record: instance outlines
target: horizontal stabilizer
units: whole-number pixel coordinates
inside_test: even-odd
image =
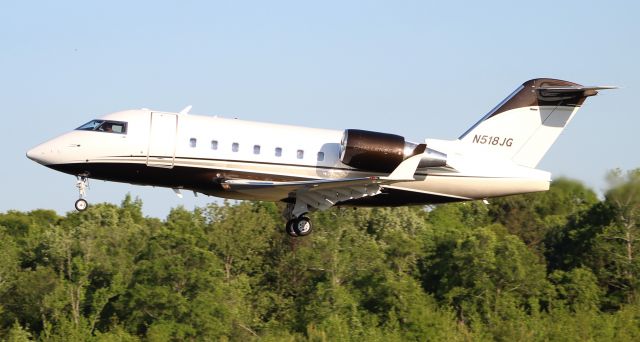
[[[617,87],[613,86],[583,86],[575,84],[577,85],[559,86],[548,85],[543,85],[537,88],[541,99],[545,99],[549,100],[549,97],[558,96],[578,96],[587,97],[594,96],[598,94],[598,90],[617,89]]]
[[[540,90],[551,90],[559,92],[573,92],[589,90],[601,90],[614,89],[618,89],[618,87],[616,86],[543,86],[538,88]]]

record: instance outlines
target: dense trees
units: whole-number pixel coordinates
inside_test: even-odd
[[[602,201],[581,183],[563,178],[554,182],[549,192],[494,199],[490,204],[471,202],[437,206],[363,209],[337,208],[313,214],[316,230],[309,237],[294,239],[281,232],[280,208],[274,203],[248,202],[216,204],[190,211],[176,207],[165,220],[143,217],[142,203],[127,196],[120,205],[98,204],[86,211],[59,216],[50,210],[0,213],[0,341],[161,341],[174,340],[299,341],[510,340],[640,340],[640,169],[624,174],[616,170],[609,176],[611,184]]]

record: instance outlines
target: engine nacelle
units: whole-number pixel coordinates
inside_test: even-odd
[[[392,134],[353,129],[347,129],[344,132],[341,144],[341,151],[340,158],[341,162],[352,167],[369,171],[376,172],[390,173],[404,160],[418,153],[424,153],[418,167],[420,169],[432,167],[442,167],[447,165],[447,155],[438,151],[434,150],[428,148],[424,149],[424,145],[420,145],[410,142],[405,141],[404,137]]]
[[[341,162],[352,167],[369,171],[378,172],[390,173],[404,160],[414,154],[414,150],[417,145],[405,142],[404,137],[392,134],[353,129],[346,129],[344,133],[341,144],[341,151],[340,158]]]

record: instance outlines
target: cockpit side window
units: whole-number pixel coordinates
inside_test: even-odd
[[[102,132],[113,133],[126,134],[127,130],[127,123],[119,121],[97,120],[93,120],[77,128],[77,130],[96,131]]]
[[[97,130],[100,131],[114,133],[126,133],[126,123],[122,122],[106,121],[99,126]]]

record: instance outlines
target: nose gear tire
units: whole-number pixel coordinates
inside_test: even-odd
[[[75,209],[80,212],[86,210],[88,206],[88,202],[86,200],[82,199],[78,199],[75,203]]]

